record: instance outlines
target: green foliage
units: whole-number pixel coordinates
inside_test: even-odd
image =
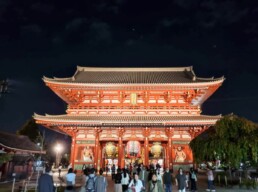
[[[241,162],[251,161],[253,163],[257,163],[258,159],[258,125],[244,118],[239,117],[235,115],[226,115],[217,122],[216,125],[194,139],[190,142],[190,146],[193,152],[194,157],[197,163],[205,160],[208,161],[213,161],[219,159],[225,164],[236,167],[240,165],[238,164]]]
[[[0,165],[11,160],[12,159],[12,155],[10,154],[0,154]]]
[[[34,119],[31,119],[29,120],[22,126],[20,130],[17,131],[17,134],[20,135],[24,135],[28,136],[31,141],[36,142],[37,142],[40,135],[39,129],[37,124],[36,123]]]
[[[239,183],[239,188],[243,188],[243,186],[247,187],[245,188],[249,190],[255,189],[253,190],[257,189],[257,183],[255,179],[243,179],[241,183]]]

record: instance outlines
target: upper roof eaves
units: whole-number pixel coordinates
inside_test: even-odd
[[[225,77],[217,78],[218,79],[210,78],[200,78],[196,76],[193,70],[192,66],[186,67],[180,67],[158,68],[107,68],[87,67],[83,67],[77,66],[77,70],[73,76],[68,78],[49,78],[45,77],[42,79],[46,82],[57,83],[63,83],[67,84],[72,83],[77,83],[82,84],[80,83],[93,84],[164,84],[193,83],[210,82],[219,81],[223,81]]]

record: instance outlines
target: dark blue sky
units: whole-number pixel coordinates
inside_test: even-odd
[[[203,114],[215,115],[233,113],[251,120],[258,122],[258,91],[257,87],[258,79],[258,8],[257,1],[241,1],[232,0],[228,1],[202,0],[191,1],[185,0],[153,1],[114,0],[110,1],[103,0],[95,1],[78,0],[74,2],[69,1],[31,0],[0,0],[0,79],[8,78],[10,86],[10,93],[0,97],[0,129],[5,131],[14,132],[22,126],[26,120],[30,119],[34,112],[41,114],[65,114],[66,104],[44,85],[41,77],[63,77],[72,76],[76,70],[76,66],[127,67],[169,67],[188,66],[192,65],[197,76],[204,77],[216,77],[225,76],[226,80],[222,86],[203,106]]]

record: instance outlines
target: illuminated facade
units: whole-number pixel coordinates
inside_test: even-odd
[[[188,166],[193,164],[193,158],[189,143],[191,140],[214,124],[221,116],[210,116],[201,114],[201,104],[216,91],[223,83],[225,77],[217,78],[200,78],[196,76],[191,67],[157,68],[109,68],[77,67],[77,71],[72,77],[66,78],[43,78],[46,85],[68,104],[66,114],[60,115],[34,115],[36,122],[50,129],[68,134],[72,137],[71,156],[71,162],[76,169],[80,169],[84,164],[93,166],[97,168],[109,166],[113,163],[123,167],[133,162],[147,164],[159,162],[163,167]]]

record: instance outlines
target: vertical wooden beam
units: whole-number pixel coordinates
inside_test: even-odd
[[[118,130],[118,137],[119,135],[118,142],[118,166],[120,166],[120,168],[124,167],[124,155],[123,144],[122,137],[124,132],[124,128],[119,127]]]
[[[99,162],[100,164],[99,157],[99,149],[100,145],[99,140],[99,135],[100,129],[97,127],[96,126],[94,132],[95,130],[95,151],[94,158],[95,156],[94,161],[94,168],[98,170],[99,170]]]
[[[99,141],[99,147],[98,160],[97,167],[99,171],[102,167],[102,151],[103,149],[101,144]],[[104,169],[103,170],[104,172]]]
[[[144,152],[145,158],[144,158],[145,160],[144,165],[147,166],[149,165],[149,141],[150,129],[151,128],[145,127],[143,131],[143,134],[145,138],[144,139]]]
[[[170,128],[166,128],[166,133],[168,138],[167,149],[166,160],[167,158],[166,163],[166,167],[169,167],[171,169],[173,165],[172,164],[173,160],[172,162],[172,141],[173,131],[172,127],[168,127]]]
[[[75,133],[71,135],[73,136],[72,137],[71,152],[70,159],[70,163],[72,163],[72,167],[74,168],[75,154],[75,148],[77,147],[76,144],[76,133]]]
[[[103,149],[103,145],[100,141],[99,144],[99,166],[98,164],[99,168],[105,168],[103,166],[103,155],[102,157]],[[102,170],[104,171],[105,169]]]

